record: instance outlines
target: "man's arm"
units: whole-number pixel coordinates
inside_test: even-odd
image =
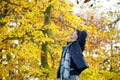
[[[85,30],[81,31],[78,30],[78,39],[77,39],[81,48],[82,51],[84,51],[86,42],[87,34],[87,32]]]

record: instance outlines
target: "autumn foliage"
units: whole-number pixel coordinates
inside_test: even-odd
[[[120,76],[120,47],[116,45],[119,41],[119,37],[120,31],[113,26],[112,24],[116,24],[118,22],[114,23],[110,22],[109,26],[108,23],[109,21],[105,20],[104,22],[99,23],[103,26],[98,26],[94,22],[90,22],[90,24],[86,24],[88,20],[84,20],[81,16],[76,16],[71,10],[74,5],[66,0],[11,0],[1,0],[0,3],[0,80],[57,80],[56,78],[56,74],[60,59],[61,58],[62,46],[64,46],[67,41],[69,41],[69,37],[74,28],[76,28],[80,30],[87,30],[88,34],[88,36],[86,45],[86,49],[84,52],[84,54],[88,63],[90,67],[83,72],[80,76],[81,80],[118,80],[120,79],[119,74]],[[94,16],[90,16],[92,21],[93,18],[94,20]],[[86,0],[86,2],[88,1],[90,0]]]

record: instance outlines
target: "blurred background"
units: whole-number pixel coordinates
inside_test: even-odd
[[[86,48],[83,54],[84,54],[85,58],[89,64],[89,68],[82,72],[80,76],[80,80],[120,80],[120,0],[0,0],[0,80],[57,80],[56,75],[60,60],[62,52],[62,47],[69,41],[69,37],[74,28],[81,30],[86,30],[88,34],[86,44]]]

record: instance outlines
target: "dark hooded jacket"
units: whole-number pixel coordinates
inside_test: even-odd
[[[72,43],[69,49],[70,53],[70,55],[73,61],[76,66],[78,73],[78,75],[84,70],[89,67],[88,66],[88,65],[84,58],[83,52],[85,48],[86,41],[87,33],[85,30],[81,31],[77,30],[78,39],[76,41],[72,42]],[[57,73],[57,78],[61,77],[60,76],[60,65]],[[64,48],[63,49],[64,51]]]

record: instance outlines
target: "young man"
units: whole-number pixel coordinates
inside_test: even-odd
[[[86,62],[82,53],[85,48],[85,45],[87,36],[87,32],[83,30],[84,31],[74,30],[73,34],[72,32],[70,39],[71,37],[71,42],[68,42],[67,44],[63,49],[62,55],[59,67],[57,74],[57,78],[59,78],[61,80],[79,80],[79,77],[80,73],[88,67],[88,64]]]

